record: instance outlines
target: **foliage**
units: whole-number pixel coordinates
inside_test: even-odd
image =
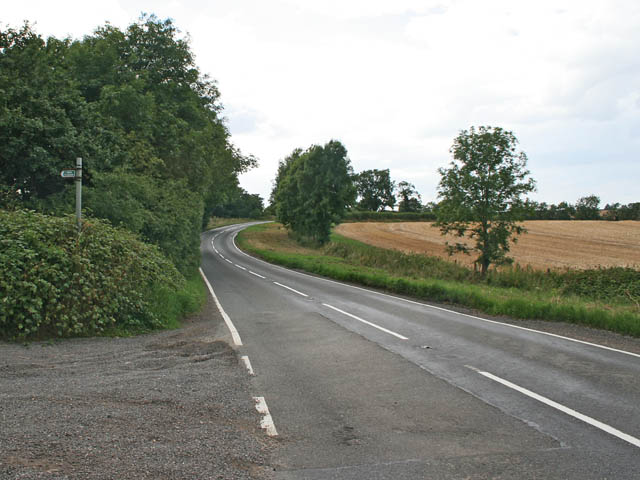
[[[340,142],[333,140],[323,146],[313,145],[304,152],[297,149],[281,163],[276,179],[273,196],[276,207],[276,216],[299,240],[322,244],[328,241],[331,225],[343,217],[347,206],[354,202],[355,190],[352,183],[352,172],[346,149]]]
[[[361,221],[382,222],[420,222],[436,220],[436,214],[429,212],[406,212],[384,211],[377,212],[353,210],[346,212],[343,222],[357,222]]]
[[[564,293],[560,286],[572,282],[561,273],[548,273],[514,268],[505,270],[508,274],[498,278],[499,272],[492,272],[484,278],[469,270],[446,261],[426,257],[417,261],[418,256],[380,249],[332,234],[332,241],[323,248],[301,252],[288,251],[283,247],[287,241],[274,236],[266,237],[261,232],[274,228],[273,224],[255,226],[240,232],[237,239],[240,247],[268,261],[292,268],[300,269],[348,282],[356,283],[430,301],[436,301],[465,306],[493,315],[506,315],[513,318],[551,320],[575,323],[640,337],[640,310],[636,302],[616,303],[619,297],[608,298],[609,304],[601,305],[590,300],[590,293],[583,297],[574,296],[568,289]],[[251,240],[255,237],[260,239],[260,248],[254,247]],[[623,280],[629,284],[637,281],[637,277]],[[589,278],[593,272],[585,273],[585,278]]]
[[[158,328],[177,320],[169,315],[167,304],[175,303],[184,284],[184,278],[156,247],[143,243],[132,233],[112,227],[106,222],[95,219],[86,220],[79,235],[76,230],[75,220],[72,216],[50,217],[29,211],[19,210],[11,212],[0,210],[0,292],[0,336],[5,338],[86,335],[102,332],[110,328]],[[178,308],[179,313],[194,306],[184,305]],[[157,303],[164,296],[164,304]]]
[[[640,220],[640,202],[636,202],[626,205],[622,205],[618,203],[610,204],[612,205],[607,204],[605,207],[605,212],[604,219],[613,221],[624,220]]]
[[[398,210],[401,212],[419,212],[422,208],[421,201],[421,197],[414,185],[406,181],[402,181],[397,184],[398,194],[400,201],[398,205]]]
[[[57,214],[74,211],[70,182],[60,178],[59,170],[73,166],[76,157],[83,157],[83,179],[87,194],[85,206],[95,214],[140,234],[144,239],[157,244],[184,273],[192,271],[199,253],[199,233],[215,207],[231,200],[238,192],[238,175],[256,164],[256,159],[241,154],[230,142],[230,136],[222,118],[217,85],[197,70],[187,37],[182,36],[170,20],[160,20],[154,16],[142,16],[138,21],[121,30],[108,24],[81,40],[41,39],[27,23],[19,30],[0,30],[0,208],[29,208],[42,212]]]
[[[526,169],[527,158],[524,152],[516,153],[517,139],[511,132],[498,128],[480,126],[477,131],[473,126],[469,131],[463,130],[456,138],[451,149],[454,158],[449,169],[439,168],[441,179],[438,189],[439,196],[443,198],[438,210],[438,223],[443,234],[452,233],[459,237],[469,236],[475,243],[473,250],[480,252],[477,261],[481,267],[482,275],[486,274],[490,264],[502,264],[510,262],[508,255],[510,238],[523,232],[523,228],[516,223],[523,218],[521,195],[535,190],[534,179],[526,179],[529,173]],[[470,249],[464,242],[448,246],[450,253],[457,251],[469,253]]]
[[[580,220],[596,220],[600,219],[599,208],[600,200],[598,196],[594,195],[588,195],[590,196],[583,197],[578,200],[575,207],[575,219]]]
[[[226,218],[261,218],[264,213],[264,208],[263,199],[257,194],[250,194],[243,189],[239,188],[229,199],[213,208],[211,215]]]
[[[372,211],[384,210],[385,207],[394,208],[396,200],[393,194],[394,186],[394,182],[391,181],[389,169],[381,170],[373,169],[371,170],[366,170],[354,175],[354,182],[359,200],[358,207],[363,210]]]

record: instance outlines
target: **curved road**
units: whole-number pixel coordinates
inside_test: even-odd
[[[248,358],[255,374],[252,380],[255,395],[265,397],[279,440],[276,479],[551,478],[584,479],[640,479],[640,355],[607,348],[450,311],[433,306],[276,267],[244,254],[235,247],[234,237],[244,225],[211,230],[202,235],[202,270],[241,337],[240,355]]]

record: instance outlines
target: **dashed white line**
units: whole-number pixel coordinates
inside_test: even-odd
[[[225,257],[225,261],[231,264],[232,264],[234,263],[230,260],[226,258]]]
[[[277,436],[278,434],[264,397],[254,397],[254,401],[256,402],[256,409],[263,417],[260,423],[261,428],[266,430],[267,435],[272,436]]]
[[[308,295],[292,288],[283,284],[276,282],[272,282],[275,284],[279,286],[289,290],[295,293],[304,297],[308,297]]]
[[[249,271],[249,273],[262,279],[263,279],[267,278],[259,274],[252,271]]]
[[[202,268],[200,268],[199,271],[207,286],[215,302],[217,307],[221,314],[225,322],[231,333],[233,341],[236,346],[243,346],[239,333],[233,324],[231,320],[222,307],[210,283],[203,272]]]
[[[246,271],[247,269],[244,267],[240,265],[236,264],[235,265],[235,266],[242,270]]]
[[[480,374],[492,380],[521,393],[542,403],[580,420],[605,432],[640,448],[640,439],[634,437],[606,424],[549,399],[538,394],[485,371],[481,371],[471,367],[469,367],[475,370]]]
[[[232,239],[235,249],[240,253],[256,261],[287,272],[338,285],[345,287],[404,302],[469,318],[480,321],[547,336],[606,350],[635,357],[640,358],[640,354],[585,341],[560,335],[507,323],[497,321],[462,313],[413,300],[379,292],[365,288],[352,285],[325,278],[304,273],[288,269],[265,261],[248,254],[240,249],[235,242],[236,233]]]
[[[403,340],[408,340],[408,338],[404,336],[373,323],[356,316],[333,306],[325,303],[323,305],[333,310],[343,314],[363,323],[373,327],[393,336],[394,336]]]
[[[241,359],[245,365],[249,374],[249,375],[254,376],[255,374],[251,364],[248,356],[242,356]]]

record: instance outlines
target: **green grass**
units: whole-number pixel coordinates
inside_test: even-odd
[[[250,222],[258,219],[240,218],[232,218],[212,217],[208,222],[206,230],[210,230],[216,228],[237,224]]]
[[[591,275],[578,272],[543,272],[516,268],[495,272],[484,278],[463,267],[444,260],[422,255],[409,255],[368,245],[333,234],[328,246],[316,249],[295,247],[283,231],[273,224],[253,226],[238,235],[238,246],[270,262],[348,282],[381,289],[415,298],[467,307],[492,315],[524,319],[536,319],[569,322],[612,331],[623,334],[640,337],[640,309],[634,302],[632,293],[628,300],[616,290],[629,292],[640,287],[636,274],[624,271],[595,270]],[[621,284],[610,290],[611,294],[604,299],[594,295],[593,285],[606,284],[612,278]],[[575,286],[585,286],[583,294],[576,294],[580,289]],[[601,280],[594,281],[594,276]]]
[[[151,295],[152,312],[157,316],[158,322],[153,328],[142,326],[113,327],[104,332],[105,336],[127,337],[159,330],[167,330],[180,328],[182,320],[192,314],[199,312],[205,304],[207,299],[207,292],[203,281],[199,273],[193,273],[187,280],[184,286],[179,291],[174,291],[164,288],[157,288]]]

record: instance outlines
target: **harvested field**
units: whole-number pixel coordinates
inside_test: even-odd
[[[573,268],[582,269],[598,267],[628,266],[640,269],[640,221],[609,222],[605,221],[525,221],[524,224],[529,232],[520,236],[518,242],[512,246],[511,255],[520,266],[530,265],[534,269],[558,269]],[[442,237],[438,228],[429,222],[371,223],[346,223],[338,226],[336,232],[346,237],[352,238],[375,246],[442,257],[450,259],[445,250],[445,241],[455,242],[460,240],[453,236]],[[474,257],[457,253],[453,258],[459,263],[472,266]]]

